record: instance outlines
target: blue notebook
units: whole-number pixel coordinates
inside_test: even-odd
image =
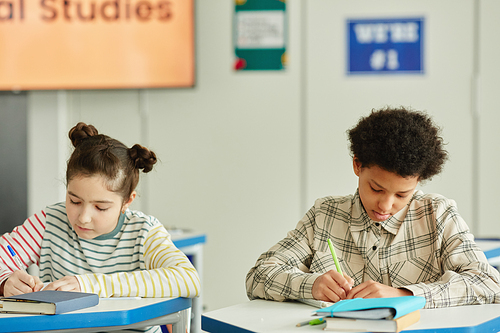
[[[77,310],[93,306],[99,304],[99,298],[97,294],[77,292],[46,290],[29,293],[20,295],[0,298],[1,303],[0,312],[17,313],[55,314]]]
[[[395,319],[422,308],[425,306],[426,301],[424,297],[418,296],[401,296],[403,297],[381,298],[369,298],[365,299],[361,298],[342,300],[328,307],[322,308],[315,311],[317,315],[335,317],[365,319]]]

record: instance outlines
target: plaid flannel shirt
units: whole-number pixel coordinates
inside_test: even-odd
[[[288,299],[312,298],[312,287],[316,278],[335,267],[327,242],[329,237],[332,241],[343,272],[353,278],[355,287],[365,281],[371,280],[397,288],[402,287],[412,291],[414,295],[426,297],[426,308],[442,307],[469,304],[500,303],[500,273],[488,263],[484,254],[478,247],[465,222],[458,213],[455,202],[438,195],[424,194],[420,191],[416,191],[408,205],[396,214],[383,222],[374,222],[368,216],[362,205],[358,194],[341,197],[328,197],[319,199],[292,231],[281,241],[259,257],[255,265],[248,273],[246,279],[247,294],[250,299],[260,298],[282,301]]]

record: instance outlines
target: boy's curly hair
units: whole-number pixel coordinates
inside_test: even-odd
[[[441,172],[444,163],[448,157],[447,151],[443,147],[443,139],[439,136],[440,130],[424,112],[409,110],[405,108],[387,108],[379,110],[373,110],[369,116],[361,118],[357,125],[348,131],[351,155],[359,160],[362,167],[370,167],[375,165],[388,171],[393,172],[403,177],[416,176],[422,181],[431,178]]]

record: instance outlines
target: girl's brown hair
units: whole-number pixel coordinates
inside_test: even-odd
[[[121,195],[125,203],[137,186],[139,179],[139,169],[146,173],[152,170],[153,166],[157,161],[155,153],[144,147],[138,144],[129,148],[119,141],[106,135],[100,134],[94,126],[80,122],[69,131],[69,137],[75,149],[67,162],[66,183],[68,184],[71,179],[80,176],[90,176],[99,175],[105,178],[108,189]]]

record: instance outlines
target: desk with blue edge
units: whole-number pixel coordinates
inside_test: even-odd
[[[297,323],[313,319],[318,317],[311,315],[317,308],[298,302],[280,302],[261,300],[255,300],[202,314],[202,329],[207,332],[244,333],[258,332],[263,333],[286,333],[323,332],[324,325],[296,327]],[[488,304],[486,305],[474,305],[432,309],[420,309],[421,317],[418,322],[408,327],[404,332],[413,333],[471,333],[500,332],[500,304]]]
[[[187,255],[196,269],[200,278],[201,283],[203,284],[203,247],[206,242],[206,236],[205,234],[179,229],[175,230],[168,230],[171,235],[171,238],[175,246],[185,254]],[[201,314],[203,310],[203,299],[201,293],[198,298],[193,299],[192,310],[191,333],[201,333]]]
[[[173,333],[186,333],[188,310],[191,306],[191,298],[111,298],[109,299],[101,299],[98,305],[84,309],[56,315],[37,315],[0,313],[0,332],[46,332],[55,331],[59,333],[68,332],[103,332],[135,328],[143,328],[148,326],[172,324]]]

